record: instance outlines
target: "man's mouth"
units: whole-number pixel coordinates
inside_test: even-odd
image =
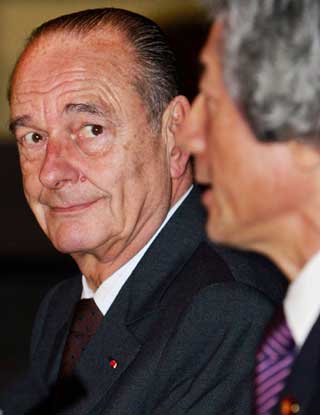
[[[88,202],[80,203],[71,203],[60,205],[50,206],[50,211],[55,214],[61,214],[76,213],[85,210],[89,208],[96,203],[99,199],[96,199],[96,200]]]

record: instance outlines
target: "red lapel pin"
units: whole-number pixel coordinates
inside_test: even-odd
[[[111,358],[109,358],[109,364],[111,368],[116,369],[118,365],[118,363],[115,359]]]

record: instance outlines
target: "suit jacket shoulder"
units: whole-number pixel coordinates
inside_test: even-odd
[[[168,342],[164,354],[165,358],[160,363],[156,382],[158,398],[150,413],[159,415],[167,413],[176,415],[180,414],[203,415],[210,413],[217,414],[239,414],[243,415],[252,413],[252,398],[253,394],[252,381],[255,359],[255,353],[263,334],[265,325],[273,312],[272,302],[257,290],[251,287],[235,281],[214,283],[199,292],[182,315],[175,332]]]

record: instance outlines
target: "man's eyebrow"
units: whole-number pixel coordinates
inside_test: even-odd
[[[69,113],[70,112],[80,112],[93,114],[100,115],[104,115],[104,111],[103,113],[95,104],[89,103],[70,103],[65,106],[65,112]]]
[[[10,120],[9,125],[9,129],[11,132],[11,133],[15,134],[15,132],[18,127],[25,126],[31,121],[31,117],[28,115],[22,115],[24,116],[19,116]]]

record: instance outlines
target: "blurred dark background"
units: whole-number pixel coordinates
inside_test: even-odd
[[[29,343],[33,320],[41,299],[48,290],[52,286],[62,279],[73,275],[77,269],[70,257],[57,253],[38,226],[25,201],[22,188],[18,156],[14,139],[4,132],[0,138],[0,174],[2,194],[0,208],[1,227],[0,238],[0,257],[2,265],[2,271],[0,281],[0,310],[3,329],[0,344],[0,389],[7,383],[12,381],[25,370],[28,360]],[[196,92],[196,84],[198,76],[198,70],[197,57],[207,31],[206,25],[198,15],[185,17],[182,9],[180,19],[171,17],[165,21],[158,22],[168,35],[171,44],[177,55],[179,69],[181,76],[182,92],[192,100]]]

